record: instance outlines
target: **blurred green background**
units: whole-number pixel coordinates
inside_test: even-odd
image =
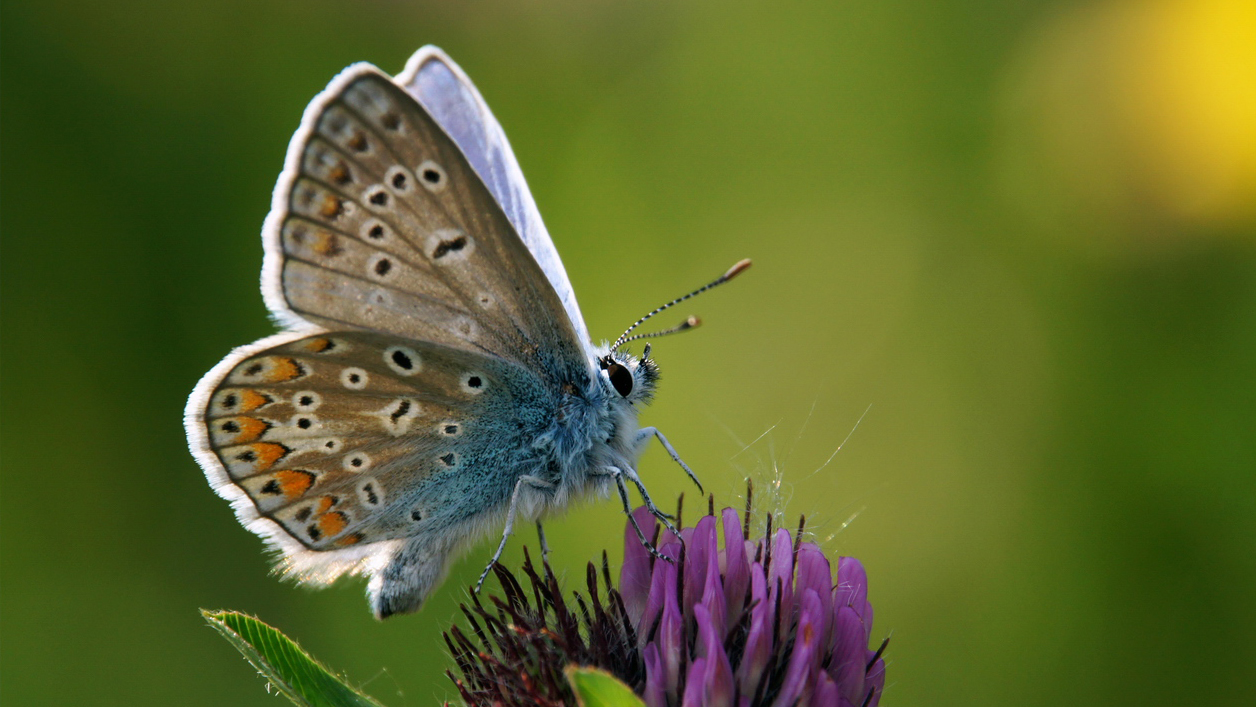
[[[366,59],[395,74],[420,44],[439,43],[471,74],[510,136],[596,336],[610,338],[646,310],[750,256],[757,265],[744,279],[685,308],[708,322],[701,331],[656,344],[664,386],[644,421],[662,428],[723,502],[738,503],[743,477],[782,478],[780,501],[790,518],[804,512],[829,552],[860,557],[869,569],[878,635],[892,634],[885,705],[1240,705],[1256,700],[1256,11],[1250,0],[1041,2],[856,0],[824,3],[620,2],[89,2],[6,0],[0,9],[3,389],[3,486],[0,492],[0,698],[10,705],[275,705],[259,677],[201,621],[197,607],[244,609],[276,625],[390,705],[432,705],[452,695],[440,635],[491,549],[475,547],[420,615],[375,623],[357,581],[310,593],[270,578],[259,543],[212,493],[185,448],[180,411],[196,379],[232,348],[273,332],[257,290],[261,225],[288,140],[306,104],[343,65]],[[580,508],[548,526],[556,563],[573,577],[605,546],[618,556],[623,517],[608,501]],[[687,490],[682,476],[656,448],[644,456],[643,475],[659,497]],[[817,472],[867,410],[845,447]]]

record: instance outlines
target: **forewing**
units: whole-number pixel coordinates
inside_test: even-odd
[[[355,327],[472,351],[489,352],[524,364],[555,381],[580,380],[590,366],[561,300],[505,214],[457,146],[409,94],[374,67],[362,63],[345,70],[311,104],[292,143],[266,227],[267,257],[263,285],[269,306],[284,319],[311,322],[331,330]]]
[[[360,564],[375,555],[387,560],[399,541],[420,535],[447,532],[471,516],[493,514],[509,495],[512,469],[527,459],[505,459],[510,450],[530,448],[520,441],[548,421],[533,413],[546,409],[544,385],[518,366],[487,356],[431,343],[402,341],[368,332],[338,332],[278,340],[263,348],[241,350],[208,375],[189,403],[188,435],[217,492],[234,501],[242,522],[271,541],[300,579],[323,583],[346,571],[372,571]]]
[[[408,62],[405,70],[396,81],[420,102],[456,143],[507,216],[556,291],[582,345],[590,340],[572,287],[557,251],[548,233],[516,159],[503,130],[474,85],[462,70],[438,48],[429,45],[415,53]]]

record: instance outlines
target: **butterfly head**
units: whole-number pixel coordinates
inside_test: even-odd
[[[650,357],[650,344],[646,344],[642,357],[638,359],[619,350],[621,346],[635,340],[664,336],[681,332],[697,327],[702,323],[697,317],[691,316],[679,325],[662,331],[633,335],[633,331],[643,323],[659,313],[732,279],[750,266],[751,261],[742,259],[717,279],[698,289],[663,305],[645,315],[626,330],[597,361],[604,382],[623,400],[633,403],[640,401],[647,402],[652,397],[659,374],[657,365]]]
[[[652,396],[659,376],[658,367],[654,360],[649,358],[649,349],[648,344],[645,353],[640,360],[624,352],[614,351],[606,354],[598,359],[600,374],[605,382],[619,398],[631,403],[648,402]]]

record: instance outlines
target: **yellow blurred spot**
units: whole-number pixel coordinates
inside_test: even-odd
[[[1256,3],[1252,0],[1164,0],[1140,5],[1128,16],[1130,33],[1127,50],[1118,57],[1117,80],[1124,88],[1122,106],[1153,191],[1169,208],[1184,217],[1205,222],[1231,222],[1256,216]]]

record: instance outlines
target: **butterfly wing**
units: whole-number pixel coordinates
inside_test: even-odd
[[[503,210],[457,145],[418,102],[387,76],[367,64],[344,70],[310,105],[290,146],[264,230],[263,294],[274,315],[294,330],[236,350],[205,376],[189,399],[185,420],[190,446],[217,492],[232,502],[239,520],[282,554],[278,568],[303,582],[326,583],[347,572],[371,575],[368,592],[376,616],[415,610],[440,579],[457,549],[501,517],[517,476],[539,469],[535,443],[552,420],[559,390],[570,383],[583,390],[594,373],[561,299]]]
[[[589,336],[572,287],[557,251],[548,233],[513,152],[502,128],[467,75],[439,47],[425,46],[411,57],[397,82],[421,103],[461,149],[509,219],[556,291],[582,344],[589,342]]]
[[[429,342],[406,342],[378,333],[347,331],[309,335],[283,334],[238,350],[207,375],[188,407],[188,428],[194,450],[218,493],[231,501],[242,523],[283,554],[279,569],[299,581],[323,585],[346,573],[372,574],[371,602],[377,616],[415,609],[443,577],[448,560],[500,516],[513,489],[514,477],[500,470],[527,470],[544,462],[530,457],[533,442],[547,426],[556,403],[548,388],[514,362]]]
[[[454,142],[413,97],[372,65],[360,64],[347,68],[312,102],[292,142],[265,227],[266,250],[263,289],[269,307],[288,324],[312,323],[327,329],[362,328],[498,355],[522,363],[557,383],[586,377],[592,367],[561,300],[496,200]]]

